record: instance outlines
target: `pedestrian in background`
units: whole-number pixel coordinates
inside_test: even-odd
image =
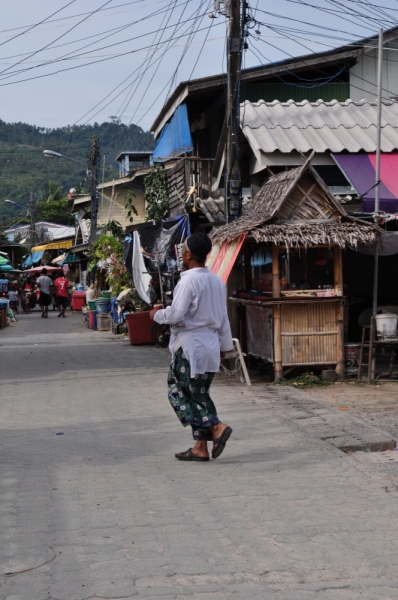
[[[19,294],[15,286],[11,284],[11,288],[8,292],[8,298],[10,306],[10,308],[16,312],[18,315],[19,313]]]
[[[48,318],[48,308],[51,303],[51,299],[52,281],[47,275],[47,269],[43,267],[41,276],[37,280],[37,285],[40,291],[39,304],[42,311],[41,318]]]
[[[54,283],[55,293],[55,299],[56,305],[59,311],[58,317],[65,317],[65,311],[69,303],[69,299],[68,288],[69,282],[62,272],[57,278]]]
[[[172,354],[172,359],[168,377],[168,398],[183,426],[191,426],[195,445],[186,451],[175,454],[176,458],[183,461],[209,461],[207,441],[213,441],[212,458],[219,458],[232,432],[231,428],[219,420],[216,408],[209,394],[209,389],[215,373],[219,370],[222,354],[233,349],[232,336],[226,308],[225,288],[222,280],[205,267],[205,262],[212,246],[210,238],[204,233],[194,233],[183,243],[182,260],[186,270],[181,273],[181,279],[176,287],[172,305],[163,310],[152,310],[150,316],[158,323],[171,325],[170,349]]]

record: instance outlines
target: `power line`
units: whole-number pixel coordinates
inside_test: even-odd
[[[98,40],[55,59],[45,62],[44,63],[16,71],[12,72],[13,75],[29,71],[38,68],[63,61],[72,58],[84,58],[93,53],[102,50],[110,48],[131,42],[131,38],[103,46],[90,51],[79,54],[77,52],[93,45],[126,29],[136,24],[168,10],[169,6],[176,0],[172,0],[166,9],[160,9],[149,15],[126,25],[124,25],[118,28],[112,33],[105,36],[100,40]],[[145,37],[153,33],[157,33],[161,30],[157,29],[156,30],[139,36],[135,36],[135,40]],[[181,4],[176,6],[186,5],[187,0],[182,0]],[[3,80],[12,76],[9,73]],[[175,25],[171,25],[167,28],[171,28]],[[190,21],[188,20],[184,22]]]
[[[51,50],[52,51],[55,49],[61,48],[65,46],[70,46],[70,45],[79,43],[83,41],[98,37],[104,34],[106,32],[102,31],[101,32],[88,36],[74,40],[71,40],[62,44],[52,45]],[[132,25],[142,20],[138,21],[136,20],[127,24],[120,25],[116,27],[111,29],[107,28],[106,33],[114,32],[116,33],[121,30],[122,30],[127,26]],[[17,58],[21,56],[26,56],[31,52],[26,52],[18,54],[2,57],[0,57],[0,60],[4,60],[13,58]],[[150,6],[164,2],[164,0],[159,0],[143,6]],[[157,10],[156,12],[148,14],[143,20],[152,16],[152,15],[157,14]],[[141,2],[146,0],[136,0],[134,1]],[[100,18],[103,18],[110,15],[105,15]],[[161,11],[159,8],[159,15]],[[118,12],[113,14],[119,14]],[[102,9],[105,10],[110,10],[108,9]]]
[[[45,21],[49,23],[61,21],[70,19],[90,14],[88,11],[84,13],[80,13],[57,19],[50,20],[49,21],[50,17],[41,22],[31,25],[21,26],[4,30],[0,30],[0,33],[5,33],[18,30],[26,27],[30,28],[26,31],[36,27],[41,24]],[[140,3],[146,0],[132,0],[132,1],[118,5],[108,8],[102,8],[97,12],[104,12],[113,9]],[[109,15],[105,15],[106,17],[111,16],[114,14],[121,14],[119,13],[112,13]],[[151,4],[155,4],[159,2],[155,2]],[[57,13],[52,13],[54,14],[50,16],[52,16]],[[64,9],[60,9],[58,12]]]
[[[175,47],[175,40],[173,44],[170,44],[171,38],[170,38],[164,42],[163,46],[167,44],[168,46],[162,55],[158,56],[155,60],[154,57],[155,51],[162,49],[163,48],[156,48],[150,57],[147,55],[142,64],[138,67],[126,78],[117,86],[100,102],[92,109],[85,114],[79,121],[83,118],[103,102],[107,98],[119,87],[132,76],[135,72],[140,71],[147,61],[146,71],[157,62],[161,61],[165,57],[166,53],[170,47]],[[89,118],[93,118],[100,112],[119,97],[126,89],[131,88],[140,76],[139,74],[134,80],[123,89],[111,100],[96,113]],[[117,112],[118,117],[122,116],[120,112],[125,102],[124,100]],[[188,22],[192,19],[190,18],[185,21]],[[181,22],[181,26],[185,24],[185,22]]]
[[[26,34],[27,33],[40,25],[45,22],[49,19],[56,14],[57,14],[75,2],[77,0],[71,0],[70,2],[50,15],[50,16],[44,19],[38,23],[34,24],[24,31],[20,33],[15,35],[7,40],[1,43],[0,46],[2,46],[11,41],[16,39],[21,36]]]
[[[96,13],[100,9],[96,9],[83,18],[83,19],[69,29],[57,38],[40,49],[30,54],[28,57],[29,59],[47,48],[60,39],[64,37],[79,25],[88,19],[91,15]],[[25,59],[21,59],[21,60],[17,62],[13,65],[2,71],[0,71],[0,75],[6,72],[12,68],[25,61]],[[108,0],[99,8],[101,8],[113,2],[113,0]]]

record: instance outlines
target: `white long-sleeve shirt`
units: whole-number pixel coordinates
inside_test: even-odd
[[[155,313],[154,320],[158,323],[171,325],[170,349],[172,353],[181,346],[186,357],[190,364],[191,377],[208,372],[217,372],[220,365],[220,352],[232,350],[233,346],[230,326],[227,313],[225,293],[225,288],[221,279],[206,268],[194,268],[181,273],[181,279],[176,287],[172,305]]]

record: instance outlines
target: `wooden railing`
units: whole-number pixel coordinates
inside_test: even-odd
[[[190,211],[197,197],[205,199],[210,197],[212,181],[212,170],[214,159],[206,159],[190,157],[191,158],[183,158],[171,169],[166,171],[166,186],[169,199],[169,212],[170,216],[181,214],[185,211]],[[194,186],[194,191],[191,190]]]

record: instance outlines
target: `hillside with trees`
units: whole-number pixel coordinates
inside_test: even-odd
[[[87,191],[89,184],[86,180],[85,167],[61,158],[46,158],[43,154],[43,149],[49,149],[86,163],[93,135],[100,136],[101,164],[99,181],[103,176],[103,158],[105,153],[104,178],[108,180],[118,176],[118,166],[114,159],[121,150],[151,150],[154,146],[153,136],[136,125],[127,126],[114,120],[100,124],[72,126],[52,129],[48,129],[23,123],[6,123],[0,120],[0,210],[1,222],[6,226],[19,210],[13,205],[3,203],[6,198],[26,205],[31,191],[37,199],[47,199],[49,182],[59,187],[57,198],[66,196],[69,188],[74,187],[80,193]]]

